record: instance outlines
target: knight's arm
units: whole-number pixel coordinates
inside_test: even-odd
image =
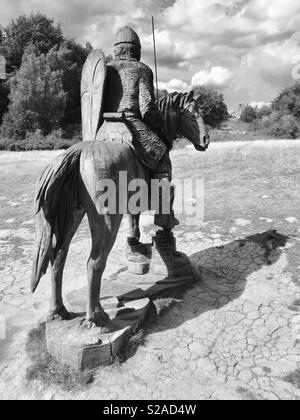
[[[160,129],[163,123],[161,114],[157,108],[155,103],[154,84],[153,79],[154,81],[153,73],[151,69],[145,66],[142,71],[139,86],[139,103],[140,111],[142,118],[146,124],[155,129]]]

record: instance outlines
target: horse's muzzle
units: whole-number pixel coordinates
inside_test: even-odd
[[[210,137],[209,135],[205,135],[203,138],[203,140],[199,145],[195,145],[195,149],[198,151],[202,151],[203,152],[207,150],[209,146],[210,142]]]

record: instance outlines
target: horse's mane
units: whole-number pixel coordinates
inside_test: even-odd
[[[182,93],[174,92],[166,95],[158,99],[156,102],[157,107],[163,116],[164,121],[163,134],[162,139],[171,151],[173,144],[174,136],[176,136],[176,126],[179,114],[183,112],[195,101],[194,96],[194,92],[192,91],[188,93]],[[173,111],[175,112],[168,112]]]
[[[172,109],[176,112],[180,110],[184,110],[185,109],[196,100],[194,98],[194,94],[192,91],[187,93],[182,93],[174,92],[166,95],[158,99],[156,103],[158,108],[161,112],[164,112],[170,109]]]

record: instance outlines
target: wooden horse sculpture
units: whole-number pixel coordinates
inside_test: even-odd
[[[48,166],[39,179],[35,200],[36,230],[37,235],[32,274],[31,285],[32,293],[36,290],[41,278],[46,272],[50,263],[51,268],[52,290],[51,309],[49,319],[68,319],[68,313],[63,303],[62,292],[63,272],[71,240],[76,232],[85,214],[87,214],[92,238],[92,245],[87,267],[88,285],[86,320],[89,326],[105,327],[109,319],[102,307],[100,301],[101,280],[106,264],[108,256],[114,244],[123,216],[118,210],[112,215],[101,206],[99,198],[99,182],[105,178],[114,181],[117,194],[119,190],[119,172],[127,172],[128,182],[135,179],[143,179],[149,182],[149,172],[141,163],[128,144],[109,141],[79,142],[59,156]],[[197,102],[191,94],[170,94],[158,101],[158,106],[164,117],[164,135],[168,140],[170,149],[175,138],[179,135],[188,139],[200,151],[205,151],[210,143],[203,120],[197,106]],[[136,223],[132,222],[138,229],[138,216],[132,215]]]

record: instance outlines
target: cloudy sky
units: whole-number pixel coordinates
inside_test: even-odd
[[[143,61],[153,67],[153,50],[151,32],[151,15],[155,15],[160,86],[173,90],[188,90],[191,85],[202,84],[214,87],[223,92],[230,108],[235,109],[239,103],[271,101],[283,87],[291,85],[294,81],[292,75],[293,70],[300,60],[300,0],[131,0],[0,0],[0,22],[4,27],[12,18],[35,11],[41,11],[61,22],[65,34],[82,43],[90,41],[94,47],[101,47],[107,54],[111,53],[114,33],[121,25],[129,24],[137,30],[143,43]]]

